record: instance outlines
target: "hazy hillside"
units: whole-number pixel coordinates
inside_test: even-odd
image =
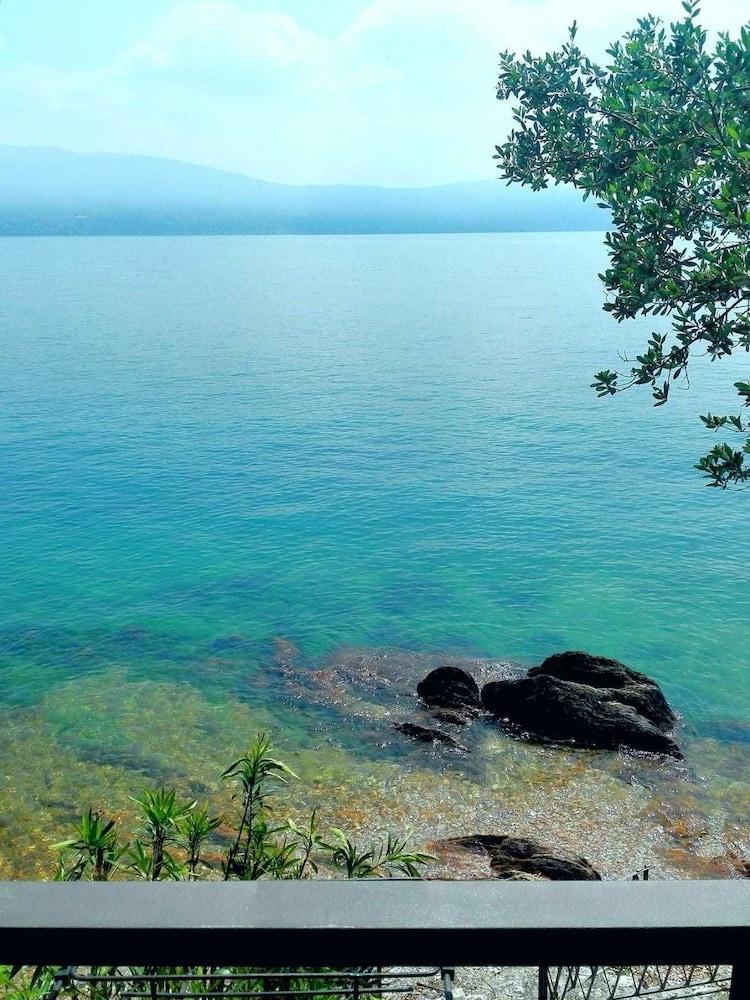
[[[472,232],[543,230],[598,230],[606,228],[607,215],[569,189],[557,189],[536,193],[502,184],[499,180],[411,189],[346,186],[289,186],[260,181],[241,175],[167,159],[109,154],[77,154],[54,149],[0,146],[0,235],[189,234]]]

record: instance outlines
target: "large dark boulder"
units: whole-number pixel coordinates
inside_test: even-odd
[[[484,707],[497,719],[509,723],[532,738],[596,748],[615,749],[621,746],[678,757],[682,756],[670,733],[675,718],[658,686],[646,676],[614,661],[575,652],[550,657],[523,678],[488,683],[483,689],[481,696]]]
[[[455,666],[443,666],[431,671],[417,686],[417,693],[426,706],[442,709],[456,710],[463,713],[478,714],[481,710],[481,704],[479,688],[475,680],[467,671]]]
[[[493,878],[515,879],[521,876],[534,876],[550,880],[601,880],[600,874],[583,857],[562,857],[553,853],[547,848],[529,839],[504,835],[480,835],[452,838],[435,846],[452,847],[485,854],[488,858]]]
[[[437,729],[430,728],[411,722],[400,722],[393,725],[396,730],[414,740],[435,745],[441,745],[448,749],[461,753],[468,754],[470,750],[449,734]]]
[[[569,651],[552,655],[528,672],[529,676],[546,675],[599,688],[617,689],[621,701],[630,704],[661,729],[669,729],[676,723],[674,714],[657,684],[649,677],[613,659],[596,656],[580,651]]]

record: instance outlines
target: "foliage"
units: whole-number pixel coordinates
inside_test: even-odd
[[[333,863],[345,872],[347,878],[367,878],[376,877],[384,871],[397,872],[408,877],[419,878],[419,869],[431,860],[429,855],[407,850],[408,840],[389,835],[385,844],[381,843],[359,848],[341,829],[331,828],[334,839],[333,844],[321,844],[324,848],[330,852]]]
[[[285,871],[293,865],[296,854],[293,841],[278,837],[284,830],[270,825],[265,800],[277,788],[296,776],[287,766],[272,756],[268,737],[260,735],[248,752],[223,772],[222,778],[235,780],[240,787],[240,818],[235,839],[228,853],[224,867],[224,878],[256,879],[264,876],[283,877]]]
[[[79,880],[87,871],[94,881],[107,881],[117,869],[125,848],[120,846],[114,820],[105,821],[102,816],[89,808],[75,827],[75,835],[68,840],[54,846],[55,849],[66,853],[70,851],[76,852],[73,864],[65,869],[65,880]]]
[[[6,965],[0,965],[0,995],[6,1000],[44,1000],[52,984],[52,976],[49,970],[43,966],[31,970],[21,967],[14,967]]]
[[[387,877],[395,874],[417,877],[432,857],[409,848],[408,838],[389,835],[386,840],[359,845],[339,829],[333,827],[327,839],[320,834],[316,810],[302,823],[273,819],[273,796],[297,775],[275,756],[268,737],[259,733],[246,752],[225,770],[221,778],[236,783],[237,818],[227,838],[223,818],[211,814],[208,804],[182,800],[175,789],[149,788],[133,800],[139,810],[140,830],[132,842],[123,841],[116,822],[90,809],[78,821],[71,837],[53,848],[59,853],[57,880],[107,880],[134,877],[150,881],[211,879],[304,879],[318,874],[321,865],[348,878]],[[303,972],[297,969],[259,970],[250,968],[212,969],[188,967],[177,969],[120,969],[135,977],[146,972],[164,974],[165,989],[171,975],[200,976],[191,985],[198,996],[203,991],[231,995],[235,986],[228,976],[262,971]],[[0,993],[12,1000],[43,1000],[52,983],[53,969],[0,966]],[[83,1000],[110,1000],[118,995],[113,986],[89,984],[70,994]],[[283,990],[331,989],[331,984],[301,975],[285,982]],[[283,989],[278,983],[259,977],[250,990]],[[109,974],[116,970],[94,966],[92,974]]]
[[[750,25],[735,39],[721,33],[710,52],[696,1],[683,2],[686,16],[666,29],[652,15],[638,20],[638,27],[608,49],[609,63],[605,68],[593,62],[577,47],[575,23],[562,50],[539,57],[501,53],[498,98],[518,98],[512,133],[496,151],[503,177],[541,190],[551,182],[572,184],[611,212],[613,229],[605,239],[611,262],[601,278],[609,295],[604,308],[620,321],[640,315],[670,318],[671,332],[653,332],[642,354],[622,360],[631,366],[624,372],[605,370],[596,374],[593,386],[600,396],[612,395],[634,385],[649,385],[657,407],[666,403],[674,384],[687,384],[689,361],[702,353],[714,361],[750,348]],[[707,428],[735,431],[745,439],[737,448],[719,443],[696,464],[711,485],[723,488],[750,480],[750,420],[742,412],[727,416],[703,415],[701,419]],[[750,381],[733,383],[744,408],[750,406]]]
[[[141,797],[133,800],[139,805],[144,821],[144,826],[149,852],[148,857],[142,847],[142,841],[136,841],[136,854],[131,853],[137,873],[152,880],[158,880],[164,872],[174,872],[179,877],[181,868],[167,849],[168,844],[178,843],[180,833],[188,831],[188,822],[191,812],[198,805],[195,801],[188,803],[178,803],[176,789],[145,789]],[[147,867],[142,867],[145,858]],[[194,862],[197,868],[198,858]]]
[[[335,827],[327,839],[320,834],[316,810],[301,825],[290,819],[275,819],[273,796],[291,780],[298,780],[293,771],[275,756],[268,737],[260,733],[244,755],[233,762],[220,777],[236,784],[237,815],[228,837],[223,833],[224,853],[217,836],[225,821],[212,814],[208,804],[181,800],[174,788],[145,789],[135,801],[142,822],[139,832],[132,842],[124,842],[115,821],[89,809],[80,819],[71,838],[54,846],[59,853],[57,879],[66,881],[86,879],[105,881],[115,878],[134,877],[150,881],[213,878],[252,880],[261,878],[304,879],[318,874],[320,863],[348,878],[381,877],[398,874],[416,878],[432,856],[409,849],[408,838],[390,835],[383,841],[359,845]]]
[[[197,806],[197,803],[186,816],[178,829],[180,840],[178,841],[185,852],[187,876],[189,880],[196,880],[199,876],[199,868],[206,864],[202,856],[203,845],[209,837],[221,824],[221,818],[217,816],[211,816],[208,805]]]

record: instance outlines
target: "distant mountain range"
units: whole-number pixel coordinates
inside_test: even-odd
[[[0,235],[333,234],[604,230],[609,216],[571,189],[555,188],[537,193],[494,180],[420,188],[394,188],[359,186],[294,186],[255,180],[247,176],[173,160],[131,155],[73,153],[51,148],[0,146]]]

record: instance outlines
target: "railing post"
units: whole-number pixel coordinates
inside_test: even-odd
[[[451,967],[441,967],[441,974],[443,986],[444,1000],[454,1000],[454,996],[453,991],[455,975],[455,968]]]
[[[51,987],[44,1000],[57,1000],[63,988],[69,985],[76,966],[68,966],[58,969],[55,973]]]
[[[729,1000],[750,1000],[750,964],[745,962],[732,965],[732,978],[729,997]]]
[[[549,1000],[548,975],[548,966],[538,966],[538,1000]]]

